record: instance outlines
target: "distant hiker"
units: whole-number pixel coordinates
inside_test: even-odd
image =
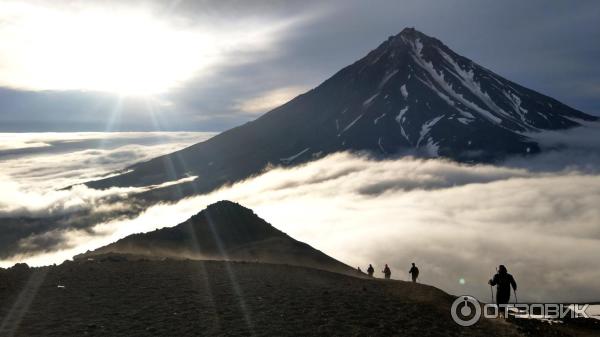
[[[369,277],[373,277],[374,271],[374,269],[372,265],[370,263],[369,266],[367,270],[368,275]]]
[[[510,289],[511,285],[515,292],[517,289],[517,285],[512,275],[508,273],[506,268],[503,264],[498,267],[498,272],[494,275],[493,279],[490,279],[488,283],[492,286],[497,286],[496,295],[496,303],[499,305],[508,304],[510,299]]]
[[[409,274],[411,274],[413,284],[414,282],[415,284],[419,275],[419,270],[417,266],[416,266],[414,262],[413,261],[411,269],[409,270]]]
[[[385,279],[390,279],[391,275],[391,271],[387,264],[385,264],[385,267],[383,271],[381,272],[385,275]]]
[[[357,272],[358,274],[362,274],[362,271],[360,267],[357,267]]]

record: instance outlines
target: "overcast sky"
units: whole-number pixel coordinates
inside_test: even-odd
[[[0,131],[183,130],[220,131],[248,121],[325,80],[343,67],[357,60],[405,27],[413,27],[441,40],[455,51],[509,79],[589,113],[600,115],[600,67],[596,64],[600,56],[600,2],[594,1],[422,1],[360,1],[356,0],[322,1],[222,1],[217,1],[103,2],[99,3],[70,1],[3,1],[0,5]]]

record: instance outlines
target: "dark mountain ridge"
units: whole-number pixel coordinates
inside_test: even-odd
[[[296,240],[275,228],[248,209],[236,203],[228,201],[221,201],[209,206],[186,221],[174,227],[158,229],[152,232],[131,235],[116,242],[87,253],[75,257],[75,259],[85,259],[108,254],[123,254],[153,258],[161,258],[246,261],[296,265],[355,275],[355,270],[306,244]]]
[[[224,132],[208,140],[173,153],[131,166],[123,174],[88,183],[93,188],[154,185],[191,176],[199,176],[195,181],[167,189],[168,195],[202,193],[260,172],[270,165],[295,165],[339,151],[363,151],[382,157],[411,153],[428,157],[444,157],[466,162],[493,162],[511,155],[530,155],[540,152],[540,146],[522,133],[574,127],[597,118],[569,107],[556,100],[514,83],[455,53],[440,41],[408,27],[397,35],[391,37],[362,59],[343,69],[317,87],[297,97],[251,122]]]

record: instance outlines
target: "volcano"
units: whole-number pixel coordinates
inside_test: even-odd
[[[170,258],[175,259],[238,261],[285,264],[314,268],[352,275],[356,275],[356,270],[336,260],[305,243],[296,240],[275,228],[259,217],[251,210],[231,201],[218,201],[184,222],[174,227],[158,229],[152,232],[131,235],[116,242],[75,257],[80,260],[118,254],[128,256],[158,259]]]
[[[512,155],[532,155],[541,151],[539,145],[525,134],[539,131],[571,128],[597,118],[569,107],[558,101],[512,82],[454,52],[440,41],[409,27],[397,35],[391,37],[363,58],[341,70],[317,87],[272,110],[255,120],[222,133],[208,140],[173,153],[130,166],[123,173],[87,184],[94,188],[155,185],[192,176],[200,177],[194,181],[177,187],[179,194],[206,192],[223,185],[246,178],[271,166],[289,166],[309,161],[338,151],[367,152],[375,156],[386,157],[407,154],[429,157],[444,157],[463,162],[495,162]]]

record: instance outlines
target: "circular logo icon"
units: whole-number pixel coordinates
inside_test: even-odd
[[[481,307],[478,302],[474,297],[467,295],[462,295],[457,298],[453,303],[451,307],[451,314],[454,321],[458,324],[465,327],[473,325],[478,321],[481,315]]]

